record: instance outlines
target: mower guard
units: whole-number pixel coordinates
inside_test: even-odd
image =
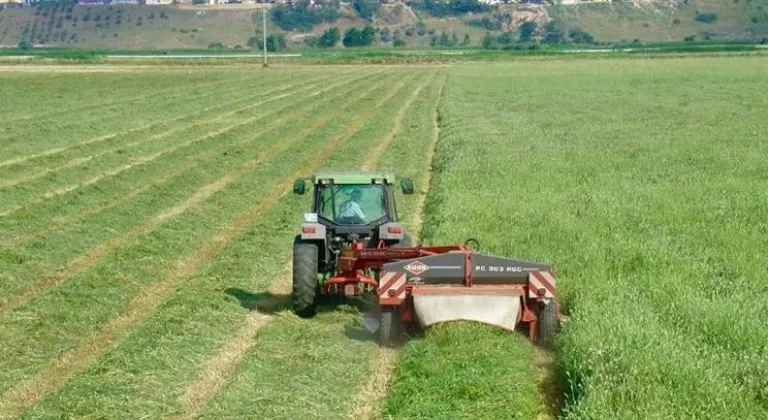
[[[557,323],[563,321],[555,295],[556,276],[550,265],[483,254],[472,251],[465,246],[444,246],[401,248],[365,248],[359,243],[343,250],[339,259],[340,274],[326,281],[326,287],[339,287],[347,294],[356,294],[361,290],[352,285],[366,284],[375,288],[380,310],[396,308],[400,323],[417,323],[422,329],[439,323],[464,320],[490,324],[512,332],[521,323],[527,324],[531,341],[537,341],[537,324],[544,308],[555,311]],[[369,315],[365,320],[366,329],[372,332],[380,328],[380,323]],[[377,280],[363,275],[360,270],[375,269],[379,274]]]
[[[558,304],[555,300],[556,276],[549,265],[477,253],[467,250],[455,250],[447,252],[391,262],[383,264],[378,291],[380,306],[399,306],[402,321],[415,322],[422,328],[449,321],[473,321],[496,326],[513,332],[521,321],[531,324],[530,332],[532,341],[535,336],[538,304]]]
[[[419,294],[417,287],[413,296],[413,308],[419,326],[423,329],[439,323],[453,321],[472,321],[497,326],[505,330],[514,331],[520,316],[520,297],[501,294],[494,295],[484,294],[470,294],[466,293],[458,294]]]

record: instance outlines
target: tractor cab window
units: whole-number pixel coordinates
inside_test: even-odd
[[[341,225],[356,225],[367,224],[382,218],[386,215],[386,208],[383,188],[379,185],[365,184],[367,185],[326,185],[322,187],[322,200],[320,208],[320,216]]]

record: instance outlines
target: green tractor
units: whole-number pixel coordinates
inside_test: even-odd
[[[378,269],[374,268],[367,270],[356,277],[338,277],[343,272],[344,252],[352,247],[375,249],[411,246],[410,238],[399,221],[395,200],[395,175],[387,171],[363,172],[325,171],[316,173],[309,179],[299,179],[295,181],[293,190],[295,194],[302,195],[307,192],[307,181],[311,181],[313,187],[313,203],[311,212],[304,213],[300,233],[295,237],[293,247],[293,311],[301,317],[311,317],[315,314],[320,296],[360,296],[374,288],[378,278]],[[413,183],[408,177],[399,181],[403,194],[413,194]]]

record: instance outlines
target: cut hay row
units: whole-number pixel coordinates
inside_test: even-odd
[[[55,173],[61,169],[71,167],[74,161],[83,159],[82,153],[88,153],[91,159],[107,154],[129,150],[136,146],[169,136],[184,129],[217,122],[257,106],[263,105],[266,101],[258,101],[254,104],[255,99],[272,96],[272,100],[295,94],[295,88],[311,84],[315,80],[309,80],[295,85],[282,85],[276,88],[260,91],[255,94],[249,89],[237,88],[229,92],[215,92],[202,98],[195,97],[195,101],[212,97],[217,99],[224,95],[229,99],[230,94],[237,93],[235,100],[217,101],[215,105],[205,107],[190,113],[186,113],[161,121],[127,129],[119,132],[102,135],[62,147],[46,150],[32,155],[28,155],[6,161],[6,165],[12,167],[0,173],[4,178],[11,178],[12,174],[20,172],[20,162],[32,167],[32,174],[24,174],[20,179],[7,179],[0,187],[5,187],[15,185]],[[130,135],[138,140],[126,143],[114,140]],[[42,158],[58,166],[53,168],[46,167]],[[97,148],[103,144],[107,146],[102,151]],[[182,122],[187,119],[193,124],[187,125]],[[59,161],[70,158],[70,161],[63,164]],[[233,107],[243,102],[247,104],[243,106]],[[280,96],[276,93],[288,91]],[[225,112],[216,113],[217,109]],[[200,119],[201,115],[207,118]],[[7,164],[12,161],[13,165]]]
[[[215,84],[210,90],[184,89],[178,95],[165,95],[154,101],[137,104],[121,103],[109,109],[96,109],[80,115],[77,110],[68,110],[57,113],[57,118],[51,120],[37,119],[31,121],[17,120],[6,122],[2,130],[3,136],[2,140],[6,145],[6,152],[11,158],[0,161],[0,167],[21,163],[27,160],[27,155],[34,157],[40,156],[44,157],[54,153],[58,149],[65,149],[70,144],[79,142],[86,138],[93,142],[99,142],[113,137],[108,134],[124,132],[128,133],[144,129],[152,125],[161,124],[171,118],[182,118],[185,111],[195,109],[198,100],[204,102],[208,99],[218,97],[232,88]],[[50,150],[39,150],[40,146],[55,146]],[[36,141],[29,142],[29,135],[34,135]],[[137,107],[146,110],[140,113],[135,112]]]
[[[286,164],[293,165],[297,165],[297,170],[304,170],[308,167],[321,164],[322,160],[315,162],[318,154],[310,149],[306,149],[309,150],[302,153],[305,164],[299,161],[295,161],[295,155],[291,153],[286,153],[278,157],[278,159],[266,163],[269,164],[274,163],[272,172],[274,177],[279,176],[281,180],[285,180],[285,174],[282,169],[286,168]],[[272,191],[267,190],[273,187],[268,183],[261,183],[266,180],[262,175],[252,181],[258,184],[254,184],[257,190],[261,190],[265,199],[259,207],[262,208],[271,202],[279,200],[279,195]],[[355,114],[348,114],[343,118],[332,118],[329,122],[333,122],[334,130],[345,129],[348,125],[346,120]],[[325,126],[322,130],[317,130],[316,134],[313,136],[314,142],[319,142],[320,147],[324,146],[328,139],[324,136]],[[378,81],[378,85],[383,87],[378,89],[382,94],[384,93],[383,86],[387,83],[387,79]],[[280,188],[289,191],[291,182],[282,182]],[[327,150],[334,150],[334,144],[326,145]],[[195,311],[195,305],[185,308],[191,311]],[[195,341],[207,339],[207,337],[195,337]],[[101,384],[107,387],[113,386],[117,384]],[[198,293],[200,289],[194,287],[193,292]],[[146,373],[154,374],[156,370],[152,370]],[[77,387],[77,380],[71,386]],[[189,365],[190,369],[194,368],[194,365]],[[161,365],[159,370],[164,370]],[[219,328],[224,327],[219,324]],[[295,152],[296,147],[292,148]]]
[[[175,168],[169,172],[163,172],[152,178],[151,184],[144,182],[139,183],[128,191],[121,192],[118,199],[110,199],[106,204],[94,206],[88,206],[82,209],[76,207],[72,201],[67,202],[68,207],[66,211],[57,209],[53,210],[36,208],[34,213],[45,215],[45,219],[37,223],[33,223],[29,216],[25,216],[24,233],[18,236],[7,239],[16,246],[21,246],[33,238],[55,231],[63,226],[76,220],[81,220],[138,196],[151,187],[159,187],[183,174],[189,169],[216,158],[226,147],[242,148],[273,130],[282,126],[285,122],[299,120],[310,110],[297,106],[297,101],[271,107],[269,111],[263,114],[264,118],[280,113],[284,113],[280,118],[274,119],[263,125],[256,131],[242,137],[236,137],[234,143],[229,144],[220,139],[212,150],[195,150],[191,160],[185,161],[183,165],[179,165],[177,159]],[[307,97],[311,98],[355,81],[359,79],[347,79],[342,83],[330,84],[321,89],[310,92]],[[0,220],[0,227],[4,224],[6,234],[10,233],[8,226],[10,222]],[[51,224],[48,215],[55,213],[55,222]],[[293,112],[285,113],[289,109]]]
[[[156,144],[156,140],[165,138],[181,131],[204,125],[218,123],[238,114],[272,101],[295,94],[295,89],[309,86],[315,81],[310,79],[294,85],[282,85],[273,89],[260,89],[255,92],[248,88],[241,88],[232,92],[217,92],[207,99],[213,99],[214,104],[190,113],[184,113],[158,122],[131,127],[118,132],[112,132],[69,144],[64,146],[9,160],[13,165],[0,173],[7,178],[16,173],[31,169],[37,177],[54,173],[49,170],[39,171],[48,162],[59,164],[68,158],[77,159],[86,153],[95,157],[102,156],[111,153],[124,153],[133,149],[137,146],[149,143]],[[231,100],[231,93],[236,93],[235,100]],[[226,97],[225,101],[220,100],[222,95]],[[132,142],[126,142],[131,139],[137,139]],[[204,98],[193,98],[198,101]],[[267,100],[257,101],[264,98]]]
[[[277,153],[288,147],[294,142],[302,138],[302,134],[268,148],[255,158],[244,163],[238,167],[232,168],[221,177],[212,182],[197,189],[182,202],[160,212],[134,227],[128,232],[104,242],[99,243],[66,265],[55,272],[43,275],[41,279],[30,283],[22,292],[0,305],[0,314],[21,306],[71,277],[76,275],[91,267],[111,251],[129,243],[139,236],[148,234],[170,219],[177,216],[207,199],[217,192]],[[278,128],[287,122],[291,118],[283,118],[272,124],[270,129],[266,129],[252,137],[246,137],[252,140],[260,138],[272,128]],[[330,101],[343,96],[343,92],[326,100]],[[315,106],[318,108],[325,102],[321,102]],[[355,90],[353,85],[348,92]]]
[[[401,355],[400,351],[381,346],[376,349],[370,359],[369,363],[370,375],[368,380],[356,396],[356,402],[346,417],[350,419],[371,420],[379,419],[381,415],[381,403],[386,396],[391,379]],[[446,75],[440,83],[432,114],[432,131],[431,140],[424,156],[424,175],[419,183],[417,200],[413,207],[407,207],[409,224],[408,228],[414,245],[421,243],[421,230],[429,186],[432,182],[432,167],[435,151],[440,134],[438,107],[445,87]]]
[[[92,243],[91,251],[85,251],[86,247],[72,245],[66,232],[58,231],[56,237],[30,244],[26,247],[14,249],[12,252],[20,258],[24,260],[24,264],[9,264],[5,273],[16,278],[2,286],[3,292],[0,296],[6,296],[14,290],[29,284],[29,290],[33,290],[35,295],[45,291],[34,286],[31,282],[34,277],[41,277],[55,283],[66,277],[59,273],[52,273],[56,266],[51,267],[51,263],[59,264],[64,273],[72,271],[75,266],[74,272],[79,272],[82,268],[77,259],[84,253],[88,255],[104,255],[100,250],[106,242],[122,243],[118,235],[114,235],[116,226],[108,220],[101,220],[109,230],[97,230],[100,235],[89,235],[85,238],[80,238],[80,244]],[[241,133],[229,133],[234,144],[229,144],[230,147],[234,146],[238,149],[245,147],[246,143],[238,141],[243,138],[255,140],[261,135],[267,133],[292,118],[290,113],[284,118],[276,119],[273,123],[265,125],[266,129],[251,136],[252,131],[246,127]],[[30,219],[30,214],[44,222],[51,216],[48,212],[39,212],[40,208],[36,213],[31,210],[19,215],[21,217],[2,222],[10,228],[7,230],[22,228],[26,230],[30,228],[30,224],[34,226]],[[162,175],[171,168],[183,162],[176,156],[169,155],[165,160],[156,162],[155,173]],[[202,162],[200,153],[207,151],[200,149],[191,149],[186,152],[188,158],[199,166]],[[172,194],[162,197],[166,200],[181,193],[194,184],[190,183],[191,179],[186,179],[187,187],[174,189]],[[134,173],[135,179],[129,179],[135,184],[142,185],[142,177]],[[211,142],[207,142],[215,154],[221,145]],[[82,235],[83,226],[72,226],[72,230]],[[94,192],[100,195],[105,187],[102,182],[102,188],[95,188]],[[214,161],[210,161],[214,171],[221,171]],[[129,219],[120,219],[126,227],[131,226]],[[20,219],[26,222],[22,225],[14,222]],[[43,261],[45,265],[34,264],[36,260]],[[124,238],[132,236],[126,229]],[[132,228],[133,232],[145,231],[142,229]],[[353,91],[355,87],[351,87],[348,91]],[[273,110],[261,115],[266,115],[275,110]],[[233,158],[240,158],[236,154]],[[156,190],[155,195],[161,192]],[[89,257],[84,260],[91,261]],[[170,161],[172,165],[166,165]],[[139,225],[138,220],[135,226]]]
[[[290,302],[290,281],[281,283],[288,286],[265,285],[230,292],[245,305],[262,314],[274,315],[276,319],[260,329],[257,341],[246,355],[227,386],[202,409],[200,418],[219,418],[223,416],[237,416],[256,411],[268,418],[326,418],[339,417],[352,410],[356,400],[350,398],[351,383],[362,389],[368,381],[367,361],[377,348],[372,336],[360,330],[361,314],[350,307],[321,309],[316,318],[306,320],[295,317],[287,308]],[[424,166],[421,157],[429,140],[429,111],[434,102],[438,78],[425,73],[417,84],[429,83],[405,113],[401,111],[419,85],[412,83],[396,102],[386,106],[370,124],[357,134],[324,165],[324,169],[349,169],[348,156],[374,156],[381,142],[387,140],[394,125],[404,127],[389,150],[381,158],[387,160],[373,166],[385,165],[407,175],[420,174]],[[296,222],[308,204],[304,198],[286,202],[282,206],[291,216],[288,220],[294,222],[281,229],[278,238],[268,240],[274,246],[291,241],[296,232]],[[291,258],[290,249],[282,249],[271,265],[280,268]],[[290,271],[263,268],[258,271],[269,277],[290,275]],[[410,203],[400,195],[402,216],[407,216]],[[264,230],[278,232],[265,220]],[[254,387],[260,390],[258,397],[251,394]],[[398,115],[404,115],[402,124],[397,123]],[[368,159],[360,159],[359,168]],[[284,218],[275,213],[274,218]]]
[[[71,375],[87,368],[97,357],[126,332],[131,330],[152,313],[152,310],[173,294],[178,286],[205,266],[249,225],[260,218],[273,202],[279,201],[279,194],[271,193],[267,194],[255,204],[242,195],[241,188],[250,188],[272,177],[279,176],[278,167],[274,167],[272,163],[281,161],[281,156],[287,156],[298,146],[291,147],[275,159],[264,162],[264,168],[254,173],[246,180],[221,191],[212,202],[202,207],[210,207],[208,211],[193,215],[182,217],[187,219],[202,216],[209,218],[215,217],[223,220],[215,225],[220,226],[209,239],[198,238],[204,246],[170,265],[165,278],[150,285],[148,290],[138,295],[134,301],[128,304],[121,316],[112,320],[102,329],[45,368],[37,375],[19,384],[2,397],[4,410],[16,412],[63,384]],[[343,121],[342,117],[345,106],[331,113],[323,114],[314,120],[336,124]],[[361,99],[371,92],[375,91],[377,86],[383,86],[389,78],[379,78],[373,87],[354,95]],[[221,211],[232,214],[231,222],[222,223],[230,218],[222,215]],[[346,106],[353,106],[358,100],[350,98]],[[212,225],[200,232],[202,236],[211,231]],[[258,172],[272,173],[266,178]],[[319,127],[314,124],[312,132],[318,131]],[[173,226],[162,230],[173,232]],[[305,159],[313,157],[305,155]]]
[[[28,89],[18,89],[28,94],[23,98],[17,99],[4,110],[0,110],[0,123],[5,124],[11,122],[16,123],[28,120],[43,120],[54,115],[78,113],[94,109],[100,109],[115,105],[132,104],[136,102],[146,102],[158,97],[166,97],[173,95],[180,97],[179,93],[183,93],[189,90],[213,88],[231,83],[239,83],[245,80],[254,80],[252,75],[245,76],[237,79],[192,82],[182,74],[170,80],[164,80],[160,86],[152,86],[145,90],[153,90],[153,93],[123,97],[123,94],[129,94],[137,91],[135,83],[127,83],[121,86],[110,95],[106,101],[93,101],[94,97],[102,99],[104,90],[103,86],[89,84],[87,78],[79,79],[67,78],[68,85],[56,86],[61,91],[69,91],[59,97],[71,101],[72,106],[68,107],[50,100],[52,98],[35,98]],[[25,105],[22,99],[29,99],[28,108],[39,107],[42,99],[50,99],[45,102],[46,107],[55,108],[55,110],[37,113],[29,113],[24,111]],[[39,82],[40,76],[25,76],[13,81],[19,88],[26,84]],[[9,80],[9,94],[12,88]],[[52,80],[55,76],[48,75]],[[12,113],[22,113],[22,115]]]
[[[191,177],[180,177],[166,185],[157,185],[148,195],[139,197],[132,207],[117,208],[98,217],[84,225],[74,225],[44,240],[38,240],[39,245],[32,243],[29,247],[15,250],[16,255],[26,255],[27,261],[19,265],[8,265],[7,274],[19,273],[15,281],[4,284],[3,295],[10,296],[0,307],[3,313],[18,307],[47,292],[50,288],[87,269],[113,250],[134,240],[137,236],[147,234],[194,203],[198,203],[212,192],[212,186],[220,186],[223,180],[228,180],[232,170],[247,164],[242,158],[248,156],[238,152],[230,159],[217,150],[218,160],[210,160],[207,165],[197,167],[197,176],[204,176],[210,180],[197,184]],[[330,86],[326,87],[332,96],[318,95],[320,102],[308,101],[309,108],[297,107],[295,112],[276,119],[259,132],[247,133],[234,145],[230,145],[230,151],[242,150],[251,143],[280,128],[306,113],[323,109],[324,105],[355,91],[357,80],[351,79],[335,86],[339,88],[346,84],[353,84],[335,93]],[[82,235],[89,232],[89,239],[94,245],[90,248],[77,247],[66,244],[73,235]],[[262,149],[267,148],[282,150],[294,140],[289,139],[281,144],[257,143]],[[159,213],[152,213],[153,206],[167,201],[168,209]],[[123,232],[119,235],[113,222],[118,217],[125,225]],[[54,270],[49,263],[61,260],[59,269]],[[35,261],[42,261],[38,270],[33,269]],[[135,221],[134,226],[126,215],[127,211]],[[103,236],[104,229],[112,230],[111,234]],[[222,167],[221,158],[230,161]],[[221,178],[210,177],[221,172]],[[279,130],[273,135],[282,135]],[[47,249],[47,256],[42,252]]]
[[[235,334],[234,338],[224,343],[215,356],[207,361],[198,379],[185,392],[181,398],[183,418],[196,418],[207,402],[222,389],[250,349],[257,344],[254,339],[257,333],[275,319],[270,315],[257,310],[250,313],[246,318],[245,324]],[[327,160],[337,152],[337,148],[346,143],[367,124],[374,116],[378,116],[378,110],[403,91],[412,81],[404,77],[397,85],[389,89],[388,93],[382,95],[375,105],[358,115],[340,135],[320,152],[316,164],[303,168],[292,176],[287,177],[284,183],[284,194],[288,192],[295,178],[310,176],[313,170],[320,169]],[[260,301],[260,306],[270,307],[272,312],[286,303],[285,296],[291,293],[291,273],[287,269],[280,278],[269,286],[268,293],[275,298]],[[368,161],[377,156],[376,149],[368,154]],[[411,94],[410,98],[414,98],[424,85],[423,84]],[[395,124],[402,118],[403,110],[396,119]],[[400,108],[407,109],[408,103]],[[291,265],[287,261],[286,266]]]
[[[395,66],[303,70],[251,84],[253,69],[232,69],[231,85],[202,90],[199,108],[216,109],[215,115],[194,114],[190,103],[162,111],[163,118],[144,108],[102,127],[79,127],[92,135],[30,142],[28,155],[150,122],[169,119],[153,127],[168,135],[147,140],[140,131],[0,168],[16,175],[7,179],[2,205],[14,205],[102,176],[91,184],[23,208],[0,219],[0,418],[119,417],[216,419],[254,416],[273,419],[316,418],[595,418],[762,418],[766,410],[768,315],[764,277],[768,191],[764,111],[759,107],[768,78],[761,58],[731,57],[523,62],[454,65],[445,74],[437,67]],[[314,319],[300,319],[290,311],[290,247],[309,197],[290,195],[293,180],[320,169],[389,168],[416,181],[417,196],[396,195],[399,214],[414,237],[425,243],[463,243],[469,236],[479,239],[481,252],[551,263],[559,275],[558,294],[571,318],[553,353],[536,349],[524,335],[475,324],[447,324],[415,337],[400,351],[383,350],[363,327],[361,310],[354,305],[322,306]],[[195,90],[158,68],[140,86],[175,86],[187,93],[165,101],[173,106]],[[35,88],[64,80],[46,75],[2,74],[0,87],[16,80],[36,81]],[[265,111],[241,102],[269,98],[262,87],[278,96]],[[92,73],[88,83],[104,86],[118,80],[106,73]],[[77,163],[32,180],[23,177],[72,162]],[[22,155],[0,150],[0,163]],[[217,116],[243,105],[248,107],[218,120]],[[197,117],[217,119],[200,125]]]
[[[136,117],[135,111],[137,107],[155,111],[141,116],[158,123],[163,120],[164,115],[159,112],[169,106],[182,107],[193,105],[196,101],[228,92],[237,93],[231,87],[238,86],[253,89],[270,85],[276,76],[268,73],[238,73],[226,78],[216,77],[214,73],[208,72],[199,82],[192,82],[186,75],[180,74],[170,80],[164,80],[163,85],[148,89],[156,92],[149,95],[121,100],[112,100],[103,104],[94,103],[94,98],[100,98],[104,96],[111,98],[127,95],[136,90],[136,80],[132,86],[129,81],[121,77],[115,78],[112,86],[107,87],[109,95],[105,95],[105,88],[101,88],[102,92],[92,92],[91,98],[83,98],[78,102],[72,101],[71,106],[63,105],[53,105],[50,100],[43,102],[57,110],[40,115],[21,115],[3,122],[6,126],[3,131],[3,140],[24,141],[23,135],[28,129],[39,130],[40,134],[47,135],[78,133],[78,128],[85,126],[93,126],[97,122],[107,127],[120,122],[128,115]],[[293,72],[277,77],[286,83],[295,83],[295,78],[301,78],[303,72]],[[159,82],[157,75],[142,78]],[[168,115],[178,115],[177,111]],[[84,102],[89,105],[80,106]]]
[[[347,415],[348,420],[374,420],[379,418],[381,413],[381,404],[387,393],[390,380],[399,360],[400,354],[398,350],[382,346],[376,348],[368,361],[370,373],[368,379],[356,395],[352,408]],[[407,229],[411,236],[413,245],[421,243],[421,229],[423,222],[425,203],[432,175],[432,164],[435,150],[439,137],[439,121],[438,106],[445,83],[445,75],[441,80],[431,117],[433,122],[432,127],[431,139],[423,159],[425,166],[419,185],[417,199],[414,205],[405,207],[408,212],[405,216],[409,222]],[[393,129],[387,138],[391,141],[399,134],[404,115],[400,114]],[[375,167],[379,159],[375,162],[370,161],[366,164],[366,168]]]
[[[202,121],[188,126],[174,128],[162,133],[155,134],[144,140],[140,140],[118,147],[109,157],[113,158],[94,162],[88,169],[100,170],[104,165],[109,168],[93,177],[86,177],[90,171],[73,170],[69,171],[86,178],[80,182],[73,183],[49,190],[38,195],[39,185],[33,185],[28,188],[29,194],[23,195],[24,190],[12,190],[3,195],[10,195],[13,199],[23,201],[0,211],[0,216],[5,216],[28,206],[33,205],[96,183],[104,179],[132,169],[137,166],[152,162],[159,157],[172,153],[180,149],[195,146],[199,143],[214,139],[223,134],[231,131],[260,121],[270,114],[270,111],[265,111],[251,117],[236,119],[234,123],[229,123],[227,119],[239,113],[294,95],[296,91],[274,96]],[[214,129],[199,136],[182,141],[178,141],[177,137],[182,137],[179,133],[196,127]],[[150,141],[173,135],[178,134],[165,142],[154,143]],[[112,161],[123,162],[130,162],[113,168],[108,166]],[[223,121],[228,125],[216,128],[215,124]],[[70,181],[72,177],[60,175],[54,178],[62,178]],[[153,150],[155,146],[160,146],[167,145],[159,150]],[[40,181],[40,184],[49,184],[48,179]],[[143,150],[140,145],[146,146],[150,150]],[[5,198],[4,202],[14,202]],[[106,155],[109,151],[100,155]],[[32,197],[25,200],[28,196]]]

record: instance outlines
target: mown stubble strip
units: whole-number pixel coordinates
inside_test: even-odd
[[[98,155],[89,155],[89,156],[73,158],[68,162],[53,168],[45,169],[39,172],[22,176],[11,180],[7,180],[0,183],[0,188],[6,188],[11,187],[38,179],[50,173],[54,173],[65,169],[81,165],[90,161]]]
[[[433,125],[431,142],[428,148],[425,158],[427,165],[425,175],[422,181],[417,202],[411,223],[411,231],[416,242],[420,241],[421,232],[423,227],[424,212],[427,198],[430,186],[431,186],[434,168],[434,159],[439,139],[440,132],[439,121],[439,104],[443,94],[443,89],[447,79],[447,72],[439,88],[436,102],[432,114],[432,121]]]
[[[175,264],[163,280],[150,286],[146,292],[132,301],[125,313],[112,320],[103,328],[45,367],[35,376],[23,381],[6,392],[0,399],[0,418],[19,416],[28,407],[62,386],[73,375],[86,369],[111,346],[141,323],[187,279],[197,274],[198,270],[212,260],[250,225],[258,220],[269,210],[290,190],[293,180],[289,178],[281,183],[275,190],[259,203],[237,214],[226,230],[207,242],[191,256]],[[305,136],[318,128],[376,89],[384,81],[380,81],[374,86],[352,100],[346,102],[334,112],[317,119],[323,123],[313,125],[311,131],[307,128]],[[338,142],[330,142],[312,161],[309,167],[318,167],[338,148]],[[165,213],[174,213],[180,210],[172,210]],[[365,115],[373,115],[368,111]],[[262,154],[262,160],[267,158]]]
[[[276,142],[274,146],[264,151],[256,158],[249,161],[228,173],[214,182],[202,187],[196,191],[182,203],[167,209],[123,235],[102,243],[90,249],[81,257],[59,272],[48,276],[30,285],[19,294],[5,302],[0,302],[0,316],[9,311],[24,305],[52,288],[57,286],[67,279],[80,273],[97,263],[109,252],[129,243],[139,236],[150,233],[170,219],[179,215],[204,201],[265,161],[309,135],[317,128],[326,123],[333,114],[325,114],[317,119],[306,129],[283,142]],[[257,134],[253,139],[260,137],[267,132],[279,127],[291,120],[291,116],[286,116],[273,124],[272,128]],[[372,89],[363,94],[368,94]]]
[[[162,156],[193,144],[206,141],[228,132],[241,126],[250,124],[262,119],[275,111],[268,111],[268,112],[244,119],[236,123],[207,133],[202,136],[178,143],[172,145],[150,155],[138,157],[129,163],[102,173],[82,182],[66,186],[53,190],[47,192],[39,196],[25,202],[0,211],[0,217],[4,217],[14,213],[28,206],[36,204],[71,192],[94,184],[103,180],[117,175],[138,166],[149,163]],[[249,105],[243,108],[251,108],[265,104],[295,94],[295,92],[290,92],[267,99],[254,104]],[[228,113],[232,115],[242,110],[236,110]],[[220,120],[226,117],[220,116]]]
[[[369,364],[371,373],[368,380],[356,395],[352,408],[347,417],[354,420],[373,420],[379,418],[381,401],[386,394],[389,381],[393,374],[400,354],[399,350],[378,346],[370,357]],[[433,135],[426,156],[427,167],[419,197],[412,217],[410,230],[413,239],[417,244],[420,239],[421,228],[423,223],[423,213],[432,173],[432,164],[439,135],[438,116],[438,105],[441,97],[445,79],[440,84],[438,96],[433,113]],[[396,125],[388,137],[392,142],[400,128],[406,111],[425,84],[416,91],[409,101],[408,106],[404,106]],[[376,167],[373,161],[368,167]],[[381,153],[387,149],[382,149]]]
[[[558,418],[559,413],[559,409],[562,405],[562,397],[563,393],[559,389],[556,378],[556,366],[557,362],[555,352],[546,350],[534,346],[533,353],[533,361],[535,368],[536,379],[537,385],[540,410],[535,420],[549,420]]]
[[[189,387],[180,400],[185,412],[170,418],[180,418],[191,419],[197,417],[204,406],[209,401],[224,387],[236,368],[247,353],[256,343],[255,339],[261,329],[274,319],[274,315],[267,315],[255,310],[247,316],[245,324],[237,331],[234,337],[223,345],[218,352],[206,365],[202,370],[198,380]],[[371,119],[379,108],[389,101],[406,85],[408,81],[403,81],[395,88],[390,90],[389,94],[383,97],[371,108],[360,114],[357,118],[339,137],[328,143],[311,164],[301,169],[285,179],[279,188],[279,197],[285,196],[290,189],[294,179],[305,176],[316,170]],[[270,284],[269,293],[275,297],[267,302],[260,304],[261,307],[277,307],[282,303],[286,296],[291,294],[291,270],[287,267],[281,281]]]
[[[127,202],[153,187],[161,185],[179,176],[189,169],[200,164],[211,160],[221,152],[217,148],[206,153],[197,156],[195,161],[183,167],[175,169],[162,177],[151,182],[140,185],[121,195],[118,199],[110,201],[105,205],[56,220],[44,230],[31,234],[19,236],[12,241],[14,246],[21,246],[34,238],[42,236],[75,221],[82,221],[105,210],[121,205]],[[292,113],[272,121],[266,128],[243,140],[234,143],[232,147],[238,147],[251,143],[265,134],[291,121],[296,120],[307,113],[308,109],[296,113]],[[363,77],[332,85],[311,93],[306,97],[310,98],[334,89],[354,83]],[[264,117],[282,112],[285,108],[295,107],[297,103],[293,102],[270,110]],[[3,311],[3,306],[0,302],[0,315]]]
[[[368,157],[363,165],[362,170],[371,170],[378,162],[383,154],[389,147],[394,140],[401,129],[403,120],[407,111],[418,96],[422,89],[431,81],[434,73],[427,80],[414,91],[399,111],[393,123],[392,128],[385,138],[382,139]]]

